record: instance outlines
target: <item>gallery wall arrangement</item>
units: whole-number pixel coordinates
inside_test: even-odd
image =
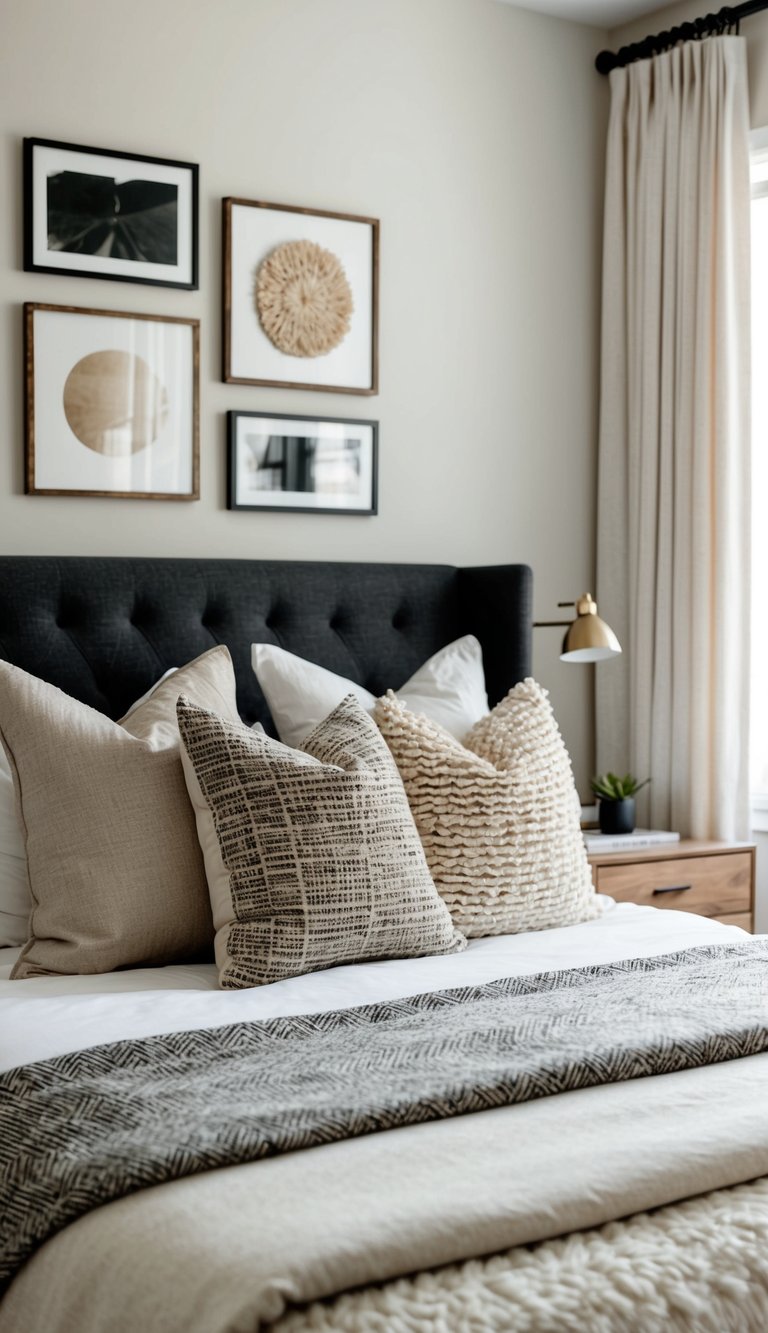
[[[117,499],[195,500],[200,498],[199,319],[29,302],[24,305],[25,375],[25,493],[29,495],[110,497]],[[226,384],[371,396],[378,392],[378,312],[379,224],[377,218],[227,197],[223,202],[223,262],[222,379]],[[199,169],[197,164],[29,137],[23,141],[24,271],[199,290]],[[227,412],[227,508],[237,510],[373,516],[377,513],[378,421],[234,410]]]

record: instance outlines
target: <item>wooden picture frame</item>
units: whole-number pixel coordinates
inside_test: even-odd
[[[120,499],[199,500],[199,320],[171,316],[31,303],[24,305],[25,423],[25,493],[29,495],[110,497]]]
[[[140,283],[193,290],[198,289],[199,168],[196,164],[36,138],[24,138],[24,270]]]
[[[292,414],[231,411],[227,412],[228,438],[228,509],[237,510],[369,516],[377,515],[378,459],[378,421],[315,417]]]
[[[226,197],[223,201],[223,380],[228,383],[365,395],[378,394],[378,308],[380,225],[377,219],[349,214]],[[312,285],[300,296],[308,311],[297,311],[296,283],[306,277]],[[317,291],[320,296],[317,307],[313,305]]]

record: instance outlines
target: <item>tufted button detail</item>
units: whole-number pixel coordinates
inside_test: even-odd
[[[78,619],[83,620],[78,615],[79,608],[65,598],[54,613],[54,624],[61,630],[68,630],[73,628],[77,625]]]
[[[265,617],[264,622],[266,628],[272,631],[278,629],[284,618],[279,605],[275,605],[270,609]]]
[[[401,631],[405,629],[408,622],[408,616],[405,610],[399,609],[394,614],[392,618],[392,625],[395,630]]]
[[[130,610],[127,614],[128,623],[135,629],[143,629],[152,624],[156,619],[156,613],[155,609],[151,603],[138,601],[133,604]]]

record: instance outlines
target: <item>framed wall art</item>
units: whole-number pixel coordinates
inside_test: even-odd
[[[226,382],[369,395],[378,393],[378,290],[379,222],[372,218],[230,198],[223,201],[224,260],[223,377]]]
[[[199,320],[39,304],[25,304],[26,448],[25,493],[32,495],[69,495],[151,499],[188,500],[199,499]]]
[[[304,416],[232,411],[228,412],[228,508],[256,510],[369,515],[377,514],[377,478],[378,422],[368,420],[322,419]]]
[[[24,139],[24,269],[193,289],[198,287],[198,166],[193,164],[33,138]]]

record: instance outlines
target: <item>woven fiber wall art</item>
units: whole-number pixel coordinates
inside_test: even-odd
[[[353,306],[351,289],[340,260],[330,251],[311,241],[299,240],[277,246],[260,266],[256,287],[256,305],[262,328],[269,339],[283,353],[294,356],[313,357],[324,355],[339,345],[348,333]]]

